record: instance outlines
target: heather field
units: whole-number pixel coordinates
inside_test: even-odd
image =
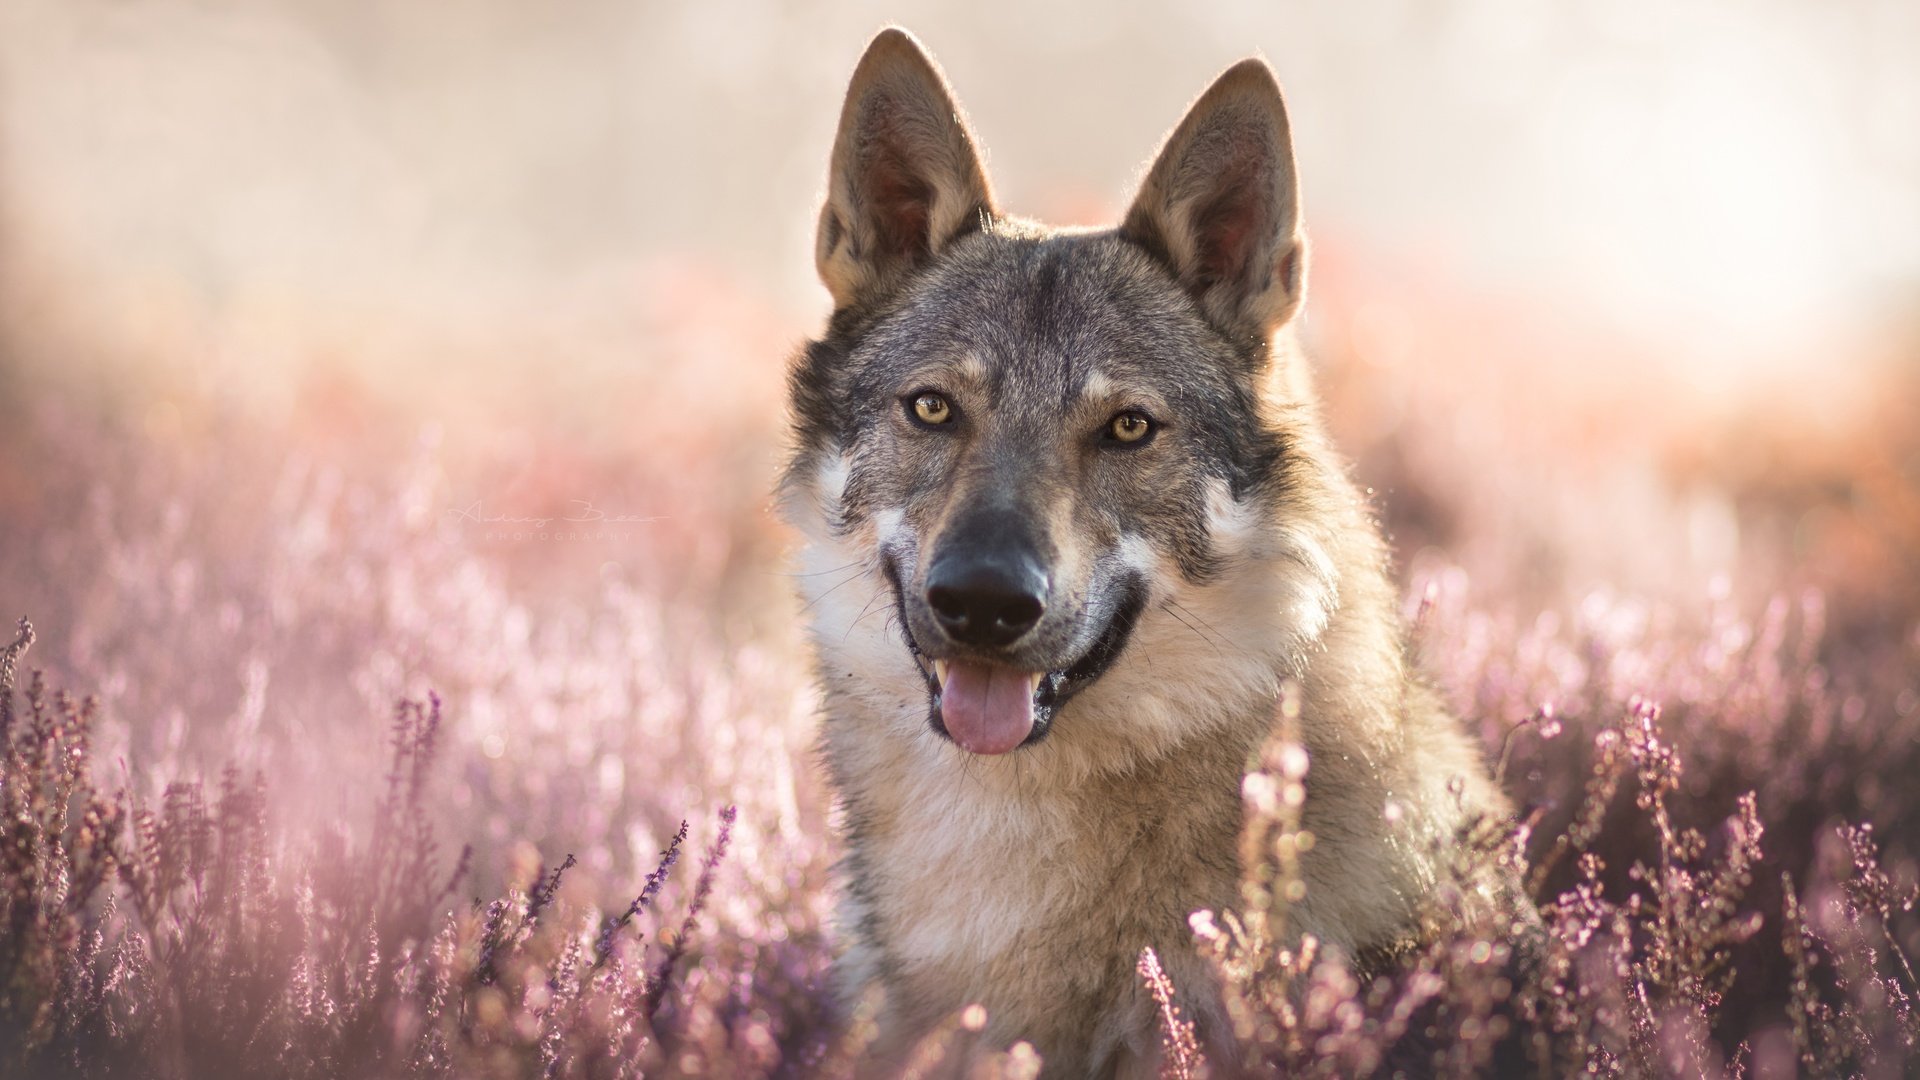
[[[0,486],[0,591],[24,623],[8,652],[1,1013],[10,1070],[47,1075],[792,1075],[834,1070],[857,1058],[859,1031],[831,1025],[821,983],[831,950],[829,804],[809,748],[817,720],[766,495],[780,420],[774,395],[747,389],[718,405],[641,377],[600,417],[566,417],[533,386],[489,404],[508,433],[345,377],[299,389],[272,424],[181,388],[83,392],[47,366],[20,364],[9,375]],[[1336,967],[1264,952],[1253,929],[1201,938],[1243,992],[1253,1051],[1305,1073],[1367,1073],[1409,1025],[1441,1032],[1443,1071],[1479,1071],[1516,1009],[1540,1035],[1545,1075],[1901,1075],[1919,1049],[1912,969],[1920,764],[1920,440],[1911,354],[1892,357],[1839,417],[1812,416],[1790,386],[1703,427],[1677,402],[1642,405],[1632,384],[1554,397],[1551,381],[1506,369],[1494,322],[1459,327],[1482,352],[1368,353],[1382,331],[1339,305],[1363,285],[1328,251],[1315,321],[1332,409],[1395,537],[1423,663],[1477,730],[1527,817],[1518,836],[1486,838],[1487,857],[1522,859],[1554,938],[1535,982],[1500,982],[1499,943],[1452,942],[1399,981],[1359,987]],[[776,379],[783,343],[724,317],[735,298],[706,296],[640,326],[664,369],[721,346],[749,384]],[[10,351],[112,349],[66,337],[44,308],[15,318]],[[1252,820],[1284,836],[1284,804],[1249,797]]]
[[[822,293],[782,291],[723,250],[665,236],[552,283],[350,291],[263,273],[254,254],[196,279],[144,248],[103,258],[33,164],[54,144],[17,134],[0,187],[0,1076],[391,1077],[854,1076],[870,1030],[830,1006],[835,812],[812,748],[819,719],[770,490],[781,453],[784,363],[824,317]],[[1194,946],[1218,965],[1245,1057],[1204,1061],[1177,1013],[1164,1014],[1166,1075],[1909,1076],[1920,1064],[1920,320],[1920,272],[1847,331],[1731,344],[1497,284],[1329,215],[1317,229],[1306,336],[1330,420],[1390,535],[1420,664],[1478,735],[1522,815],[1512,827],[1463,838],[1461,858],[1516,865],[1549,932],[1535,960],[1515,965],[1511,940],[1470,927],[1409,957],[1401,974],[1362,983],[1334,960],[1279,948],[1298,837],[1288,787],[1313,778],[1280,733],[1246,787],[1250,861],[1244,909],[1196,918]],[[910,1075],[1034,1076],[1033,1052],[980,1053],[964,1013],[921,1046]],[[805,223],[754,240],[753,256],[808,264]],[[1111,216],[1111,202],[1034,182],[1045,210]],[[831,103],[857,32],[804,80]],[[825,113],[792,153],[809,169],[824,161]],[[0,50],[18,90],[33,63]],[[1157,958],[1146,954],[1142,982],[1165,992]]]

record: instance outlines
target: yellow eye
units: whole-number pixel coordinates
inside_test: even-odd
[[[948,423],[952,419],[953,410],[948,401],[941,395],[929,392],[918,395],[912,401],[913,414],[921,422],[930,425],[940,425]]]
[[[1137,443],[1146,438],[1153,430],[1153,422],[1141,412],[1127,411],[1116,415],[1109,422],[1107,433],[1109,438],[1120,443]]]

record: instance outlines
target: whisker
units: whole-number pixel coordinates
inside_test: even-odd
[[[792,578],[803,578],[837,573],[862,564],[865,560],[856,560],[841,566],[829,569],[802,572],[786,571],[769,571],[770,576],[780,576]]]
[[[1212,634],[1214,639],[1244,656],[1252,653],[1221,633],[1203,618],[1186,606],[1170,599],[1168,602],[1173,604],[1188,616],[1196,620]]]
[[[861,576],[864,572],[864,565],[849,575],[806,603],[800,610],[804,613],[842,587]]]
[[[1218,655],[1221,655],[1221,650],[1214,640],[1189,621],[1177,609],[1173,601],[1169,600],[1161,605],[1162,609],[1201,639],[1205,643]]]
[[[875,605],[884,599],[884,594],[877,591],[855,619],[851,621],[843,638],[843,643],[851,634],[858,624],[875,611]]]

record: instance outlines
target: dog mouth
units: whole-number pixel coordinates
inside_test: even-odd
[[[929,723],[933,730],[973,754],[998,755],[1037,743],[1049,735],[1060,709],[1073,697],[1098,681],[1120,656],[1147,604],[1145,583],[1136,576],[1127,577],[1098,637],[1069,664],[1052,670],[1030,671],[999,663],[959,657],[932,658],[916,641],[905,610],[904,588],[890,559],[884,569],[894,590],[903,640],[926,682],[929,698]]]

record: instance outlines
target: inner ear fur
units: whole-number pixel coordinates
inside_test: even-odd
[[[919,43],[903,29],[889,28],[876,36],[862,56],[849,85],[832,154],[828,190],[817,230],[816,264],[837,309],[852,306],[872,294],[892,287],[960,236],[983,227],[997,213],[975,140],[941,71]]]
[[[1305,246],[1290,129],[1278,81],[1265,61],[1250,58],[1227,70],[1202,94],[1162,146],[1123,222],[1121,232],[1163,261],[1213,322],[1232,337],[1268,336],[1296,313],[1304,294]]]

